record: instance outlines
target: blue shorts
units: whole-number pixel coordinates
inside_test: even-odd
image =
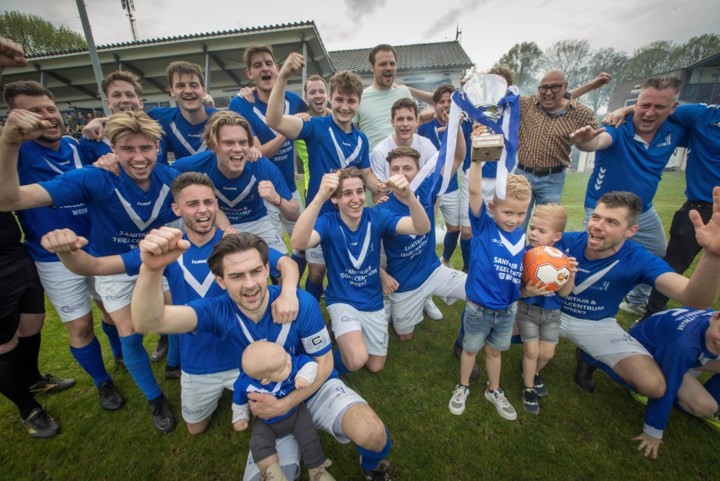
[[[509,350],[517,306],[517,302],[511,304],[508,308],[497,310],[483,307],[468,300],[463,315],[463,325],[464,329],[463,348],[466,352],[477,353],[487,342],[495,349],[499,351]]]

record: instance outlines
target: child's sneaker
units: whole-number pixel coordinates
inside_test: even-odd
[[[517,413],[513,407],[506,398],[502,389],[499,388],[493,391],[487,390],[485,392],[485,398],[493,404],[500,416],[507,420],[517,420]]]
[[[462,415],[465,409],[466,400],[469,394],[469,388],[458,383],[455,388],[452,396],[449,402],[448,408],[452,414],[457,415]]]
[[[648,402],[648,397],[641,394],[640,394],[633,390],[628,389],[630,390],[628,390],[633,399],[640,404],[644,406],[647,406]]]
[[[544,382],[543,378],[537,373],[534,378],[534,384],[533,388],[538,396],[542,398],[548,395],[548,391],[547,387]]]
[[[539,414],[538,393],[534,389],[524,388],[522,395],[523,406],[526,412],[536,415]]]
[[[717,412],[711,416],[701,418],[702,421],[709,426],[714,429],[718,431],[720,431],[720,417]]]

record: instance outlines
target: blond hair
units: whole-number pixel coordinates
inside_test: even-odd
[[[159,141],[163,135],[163,131],[161,126],[144,112],[129,111],[125,111],[110,116],[105,127],[105,135],[111,144],[116,144],[125,137],[133,135],[143,135],[155,141]]]
[[[511,197],[520,201],[529,201],[532,194],[532,189],[530,184],[526,177],[516,174],[508,174],[506,184],[506,197]]]
[[[109,87],[113,82],[122,81],[129,83],[133,88],[138,97],[142,96],[143,91],[139,78],[131,72],[127,71],[116,71],[109,74],[103,78],[101,85],[103,91],[107,96]]]
[[[532,219],[539,218],[550,220],[556,232],[564,232],[567,224],[567,220],[568,216],[565,208],[557,204],[541,204],[534,207],[532,215]]]
[[[221,127],[225,125],[235,126],[236,125],[240,126],[246,131],[248,139],[248,145],[252,148],[254,139],[248,121],[242,116],[233,111],[225,110],[214,113],[207,122],[203,134],[203,140],[210,150],[216,152],[219,145],[219,132]]]

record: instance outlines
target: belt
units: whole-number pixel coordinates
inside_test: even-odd
[[[531,174],[540,177],[563,172],[565,168],[564,166],[560,166],[552,167],[544,169],[534,169],[526,166],[518,162],[517,168],[523,171]]]

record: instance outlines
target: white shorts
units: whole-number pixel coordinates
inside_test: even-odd
[[[267,216],[257,220],[238,224],[233,224],[232,227],[241,232],[253,233],[262,238],[268,245],[268,246],[277,250],[284,254],[288,253],[287,248],[282,238],[281,232],[272,221],[270,217]]]
[[[440,203],[439,207],[441,211],[446,224],[447,225],[456,226],[460,226],[459,197],[459,190],[452,192],[443,194],[440,199]]]
[[[107,276],[95,276],[95,288],[101,299],[107,312],[112,313],[130,305],[137,276],[130,276],[126,274],[119,274]],[[167,292],[169,289],[168,281],[163,276],[162,285],[163,292]]]
[[[652,357],[645,347],[622,328],[613,317],[597,321],[592,321],[573,317],[563,313],[561,315],[560,336],[571,341],[594,358],[612,368],[617,363],[623,359],[635,355],[644,355]]]
[[[384,308],[377,311],[369,312],[361,311],[347,304],[341,303],[336,303],[327,307],[327,311],[330,315],[333,332],[336,338],[350,332],[361,331],[367,347],[368,354],[379,356],[386,356],[388,345],[388,325],[385,315]]]
[[[438,296],[449,305],[458,300],[466,300],[465,285],[467,274],[441,265],[433,271],[433,272],[422,285],[411,291],[390,294],[391,308],[393,325],[397,334],[403,335],[413,332],[415,326],[423,320],[423,311],[425,300],[431,296]]]
[[[298,445],[293,435],[288,435],[276,441],[276,448],[279,458],[280,464],[287,479],[292,480],[298,479],[300,475],[300,454]],[[248,457],[245,470],[243,477],[243,481],[260,481],[260,476],[259,469],[253,460],[251,452],[248,452]]]
[[[188,423],[198,423],[209,417],[216,409],[219,401],[225,389],[232,390],[240,372],[238,368],[223,372],[206,374],[191,374],[184,371],[181,372],[181,390],[182,412],[183,419]]]
[[[68,269],[60,262],[35,262],[36,269],[44,289],[50,301],[55,308],[62,322],[70,322],[86,315],[91,312],[91,298],[99,298],[94,287],[95,282],[93,277],[86,277],[75,274]]]
[[[293,232],[296,221],[289,221],[282,216],[278,207],[266,201],[264,201],[268,214],[276,229],[281,232],[285,232],[290,236]],[[292,193],[292,197],[298,204],[300,213],[304,212],[304,207],[297,189],[296,191]]]
[[[311,264],[316,264],[325,265],[324,255],[321,247],[319,243],[317,246],[311,248],[305,249],[305,257],[307,262]]]

